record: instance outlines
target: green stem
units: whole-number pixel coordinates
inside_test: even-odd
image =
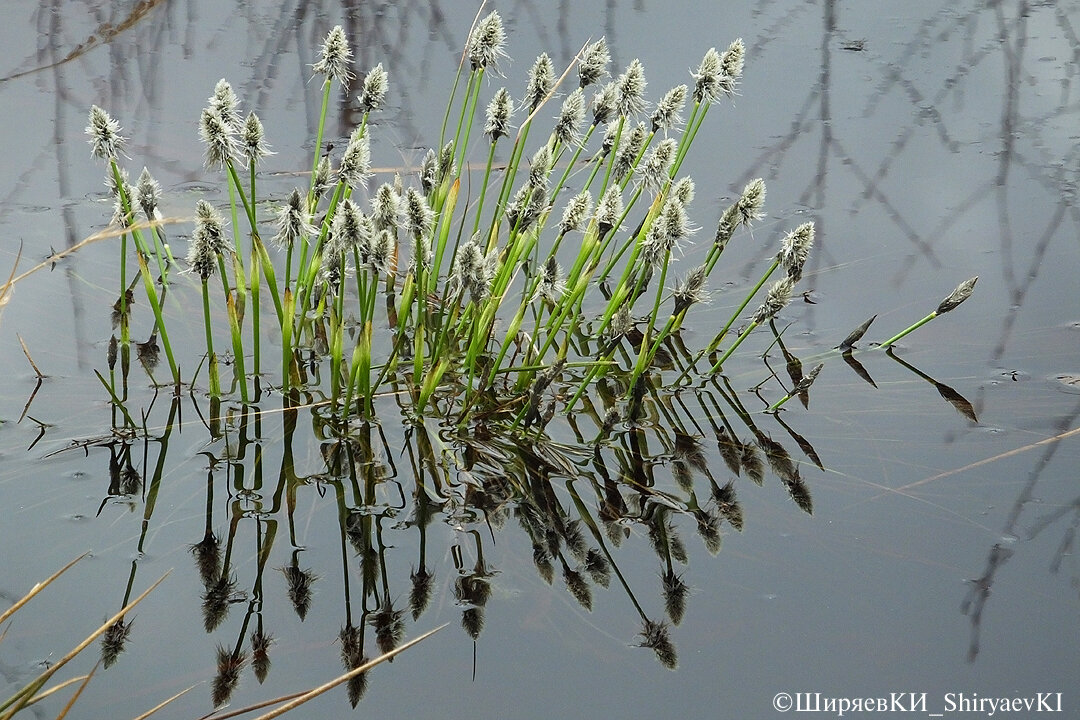
[[[221,392],[216,355],[213,348],[212,327],[210,312],[210,305],[208,283],[203,279],[202,286],[205,338],[209,365],[209,392],[212,397],[220,397]]]
[[[929,322],[938,316],[938,312],[934,311],[919,321],[905,329],[891,338],[882,343],[878,349],[886,349],[905,336]]]
[[[716,362],[711,368],[709,372],[713,374],[721,370],[724,363],[746,338],[758,325],[757,321],[752,321],[740,334],[732,345]]]

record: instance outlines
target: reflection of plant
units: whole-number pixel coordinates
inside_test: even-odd
[[[478,643],[499,583],[497,570],[485,557],[485,536],[519,532],[543,582],[564,584],[569,597],[588,612],[603,601],[614,580],[640,619],[639,646],[650,648],[664,667],[674,668],[678,661],[674,635],[693,599],[686,568],[691,558],[683,533],[695,532],[709,554],[721,550],[724,523],[740,531],[746,522],[740,501],[739,475],[758,485],[774,475],[802,510],[812,513],[812,500],[803,472],[823,465],[810,443],[779,417],[750,412],[726,376],[716,376],[694,392],[669,393],[655,383],[641,383],[635,397],[621,402],[607,389],[618,379],[608,375],[600,380],[600,408],[585,394],[581,411],[570,418],[577,445],[509,435],[497,421],[473,423],[467,430],[428,422],[408,423],[401,451],[392,450],[379,425],[361,422],[342,434],[332,407],[313,393],[306,408],[286,403],[283,413],[258,412],[252,405],[224,409],[213,398],[209,400],[205,523],[191,553],[204,587],[204,616],[209,634],[222,630],[233,602],[248,607],[230,642],[215,645],[219,668],[211,691],[215,705],[227,702],[249,665],[260,683],[269,678],[272,636],[262,625],[263,610],[274,597],[263,592],[264,569],[279,568],[289,601],[301,622],[311,609],[314,583],[328,571],[304,566],[294,527],[298,497],[312,490],[333,492],[340,538],[345,613],[337,641],[345,670],[363,668],[368,658],[401,646],[410,621],[419,622],[437,591],[438,566],[432,566],[428,537],[435,519],[453,527],[448,587],[466,636]],[[114,394],[118,426],[107,446],[113,486],[132,468],[147,464],[134,456],[141,435],[159,448],[153,472],[148,471],[144,536],[164,467],[177,399],[156,436],[146,434],[153,404],[141,425],[128,424],[133,414]],[[656,611],[620,568],[619,549],[634,535],[646,537],[657,556]],[[301,418],[311,419],[311,434],[320,439],[317,466],[300,469],[293,446],[308,442],[295,432]],[[386,548],[403,545],[414,531],[419,554],[407,571],[393,565]],[[250,534],[255,542],[254,577],[232,560],[238,543]],[[219,537],[212,528],[221,487],[227,491],[228,532]],[[273,562],[277,524],[284,519],[289,528],[288,559]],[[695,357],[673,341],[663,361],[677,368],[691,367]],[[800,459],[760,425],[771,417],[809,462]],[[357,704],[367,688],[368,674],[360,671],[347,680],[349,702]],[[265,465],[270,448],[281,457],[275,483],[264,485]],[[795,386],[801,363],[777,337]],[[705,438],[714,439],[724,466],[709,466]],[[411,417],[407,394],[395,394],[403,418]],[[266,428],[267,418],[281,417],[280,432]],[[395,466],[394,457],[407,457],[406,467]]]
[[[107,668],[115,659],[115,655],[109,648],[116,649],[114,644],[122,644],[125,633],[124,616],[139,603],[164,580],[164,575],[135,599],[127,604],[115,615],[107,620],[79,644],[0,704],[0,719],[7,720],[21,711],[70,685],[79,683],[73,697],[67,704],[67,709],[74,703],[97,670],[97,665],[87,674],[44,689],[46,685],[56,673],[100,637],[104,636],[108,645],[102,659]],[[6,621],[35,596],[83,558],[85,554],[71,562],[44,581],[37,584],[22,598],[0,615],[0,623]],[[66,708],[59,717],[66,715]],[[7,629],[0,634],[1,640]]]

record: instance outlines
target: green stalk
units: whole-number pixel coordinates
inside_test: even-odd
[[[162,343],[169,363],[175,387],[180,385],[180,375],[172,351],[162,314],[161,305],[157,295],[155,287],[144,257],[140,251],[136,253],[145,290],[155,318],[155,322],[162,339]]]
[[[492,218],[488,237],[493,238],[497,224],[505,210],[521,158],[531,125],[531,120],[527,120],[521,127],[513,147],[510,160],[504,173],[503,181],[500,191],[498,203]]]
[[[480,68],[476,73],[476,81],[473,85],[471,98],[467,100],[466,106],[463,109],[463,118],[468,108],[471,107],[471,112],[468,112],[468,121],[465,125],[465,130],[464,141],[458,144],[458,137],[455,135],[455,143],[454,150],[460,152],[460,158],[458,164],[459,175],[462,174],[466,166],[467,147],[474,122],[473,122],[478,104],[478,96],[485,70],[484,68]],[[458,132],[460,135],[461,127],[459,124]]]
[[[260,260],[259,265],[263,276],[267,283],[275,309],[278,318],[279,326],[284,326],[284,313],[282,300],[278,292],[278,288],[273,264],[263,243],[258,233],[254,233],[252,239],[258,253]]]
[[[440,132],[440,136],[439,147],[442,147],[445,143],[446,130],[453,105],[453,101],[457,91],[464,66],[464,59],[460,62],[456,73],[455,78],[447,104]],[[470,81],[471,83],[472,72],[470,70]]]
[[[328,75],[324,81],[322,101],[319,120],[317,127],[316,141],[313,154],[314,154],[307,204],[310,209],[314,199],[314,182],[322,152],[322,142],[329,99],[331,84],[331,77]]]
[[[339,202],[343,196],[344,183],[339,182],[335,187],[326,215],[321,225],[319,234],[311,248],[311,259],[308,258],[308,246],[306,242],[302,244],[297,279],[297,291],[296,295],[301,312],[304,312],[320,262],[319,257],[319,252],[329,232]]]
[[[121,336],[120,341],[123,346],[129,346],[130,342],[130,332],[127,301],[126,263],[128,234],[124,233],[121,237],[120,283],[120,295],[119,299],[120,315],[120,328]]]
[[[769,278],[779,265],[779,259],[778,257],[746,296],[742,302],[729,319],[722,330],[713,339],[705,351],[705,353],[711,352],[717,348],[734,322],[741,314],[757,293]]]
[[[676,380],[676,384],[682,381],[701,358],[707,354],[713,352],[720,344],[735,321],[742,313],[756,294],[769,278],[779,265],[779,258],[777,258],[746,296],[721,330],[708,345],[694,356],[688,366]],[[714,372],[730,354],[734,350],[733,346],[725,355],[709,372]],[[706,265],[706,273],[711,269],[707,260]],[[715,247],[710,249],[710,258],[714,258],[712,251]],[[736,343],[736,347],[744,338],[740,335],[740,339]],[[719,252],[714,256],[719,258]]]
[[[742,331],[735,341],[716,362],[710,369],[710,374],[713,374],[721,370],[724,363],[746,338],[759,324],[755,321],[751,321],[749,325]]]
[[[213,344],[209,294],[207,280],[202,280],[202,289],[205,338],[209,362],[209,390],[211,397],[220,397],[221,392],[217,361],[217,357],[214,351]]]
[[[251,260],[251,279],[252,321],[253,359],[253,374],[256,376],[260,375],[260,348],[261,344],[260,331],[260,312],[259,308],[260,294],[260,259],[253,241]]]
[[[437,235],[433,238],[434,246],[434,255],[431,270],[426,276],[426,292],[433,295],[436,291],[442,262],[452,224],[453,213],[456,207],[460,189],[460,181],[455,179],[451,185],[450,190],[444,201],[440,214],[437,230]],[[456,254],[456,245],[451,258],[451,265]]]
[[[887,349],[893,344],[912,332],[926,324],[935,318],[940,314],[935,310],[917,322],[877,346],[881,349]]]
[[[453,148],[456,153],[460,148],[460,142],[461,132],[470,103],[477,96],[479,89],[479,84],[477,81],[477,76],[483,73],[484,69],[475,69],[470,71],[469,77],[465,93],[465,100],[462,105],[454,137],[454,144]],[[443,135],[441,135],[440,142],[440,147],[436,151],[442,148],[443,142]],[[463,167],[461,162],[458,163],[459,171]],[[471,125],[471,116],[469,125]]]
[[[695,101],[691,114],[685,126],[671,171],[671,178],[675,177],[698,131],[711,104],[707,101],[703,103],[699,101]]]
[[[639,237],[644,237],[643,233],[647,227],[644,223],[640,231],[630,236],[623,244],[619,250],[610,260],[598,277],[599,282],[604,282],[625,253]],[[636,202],[642,193],[642,188],[638,187],[626,206],[615,227],[621,227]],[[606,236],[605,241],[596,250],[594,254],[596,261],[604,254],[614,235],[613,231]],[[655,200],[646,219],[646,223],[650,224],[660,206]],[[663,194],[658,194],[657,199],[662,198]]]
[[[651,348],[649,337],[653,330],[659,310],[670,260],[670,250],[665,255],[657,288],[653,308],[639,350],[638,356],[630,383],[635,383],[646,368],[651,357]],[[669,322],[665,329],[671,327]]]
[[[232,182],[228,182],[228,186],[230,202],[230,209],[234,240],[234,271],[235,287],[238,297],[239,313],[242,318],[247,296],[245,274],[240,245],[239,231],[237,222],[236,193]],[[235,177],[235,171],[232,171],[234,178],[238,181]]]
[[[260,373],[260,347],[261,343],[260,332],[260,273],[259,269],[260,261],[255,238],[256,234],[253,227],[250,250],[251,262],[250,288],[252,303],[252,333],[254,358],[253,359],[253,374],[257,377]],[[255,160],[251,159],[249,165],[250,191],[251,205],[254,206],[256,202],[256,175]]]
[[[149,303],[153,311],[157,328],[162,340],[173,378],[174,385],[178,388],[180,384],[180,375],[172,351],[162,314],[161,304],[156,289],[145,260],[148,255],[146,247],[141,234],[137,228],[131,228],[131,235],[136,247],[136,253],[145,290]],[[110,164],[121,201],[126,220],[134,216],[129,198],[126,191],[115,159],[110,159]],[[122,289],[121,298],[121,310],[126,313],[126,286]]]
[[[474,224],[471,235],[475,235],[478,231],[487,190],[489,183],[492,165],[497,142],[492,141],[487,160],[481,188],[475,213]]]
[[[565,185],[580,155],[589,141],[596,128],[596,125],[590,125],[589,129],[578,144],[558,183],[552,192],[551,201],[552,206],[554,206],[558,195]],[[560,159],[562,154],[560,153]]]
[[[295,300],[291,289],[286,286],[283,295],[282,351],[282,383],[283,395],[287,396],[292,385],[293,363],[293,342],[295,310],[294,305]]]
[[[342,418],[343,422],[347,419],[354,393],[358,392],[363,402],[363,414],[368,417],[373,416],[373,399],[370,373],[371,369],[371,351],[374,308],[377,297],[378,276],[373,273],[364,292],[361,293],[361,330],[354,350],[348,388]]]
[[[237,381],[239,383],[242,403],[246,405],[249,401],[246,380],[245,364],[243,352],[241,333],[236,302],[233,294],[229,294],[226,299],[234,356],[234,374]]]
[[[168,285],[168,264],[162,240],[162,236],[158,227],[151,227],[150,231],[154,242],[154,253],[158,266],[160,282],[164,290]]]

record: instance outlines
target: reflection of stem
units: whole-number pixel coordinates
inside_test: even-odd
[[[351,604],[351,591],[350,574],[348,566],[348,526],[351,516],[347,507],[345,499],[344,486],[339,482],[333,483],[338,512],[340,549],[340,558],[344,592],[345,612],[347,622],[351,624],[352,615]]]
[[[595,520],[591,515],[587,507],[581,499],[573,484],[573,480],[568,480],[566,485],[580,516],[587,526],[610,565],[633,606],[642,619],[646,619],[645,613],[613,557],[603,537]]]
[[[951,387],[936,380],[899,357],[894,353],[892,348],[888,348],[886,354],[901,365],[934,386],[938,393],[958,411],[972,422],[978,422],[974,408],[968,400]]]

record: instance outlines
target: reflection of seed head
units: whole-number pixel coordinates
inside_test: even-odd
[[[671,570],[661,573],[662,591],[668,616],[674,624],[679,625],[685,613],[686,601],[690,593],[689,587],[678,574]]]
[[[677,656],[675,647],[671,640],[667,624],[663,622],[654,622],[645,618],[641,632],[642,640],[640,646],[649,648],[653,650],[661,664],[672,671],[677,668]]]

